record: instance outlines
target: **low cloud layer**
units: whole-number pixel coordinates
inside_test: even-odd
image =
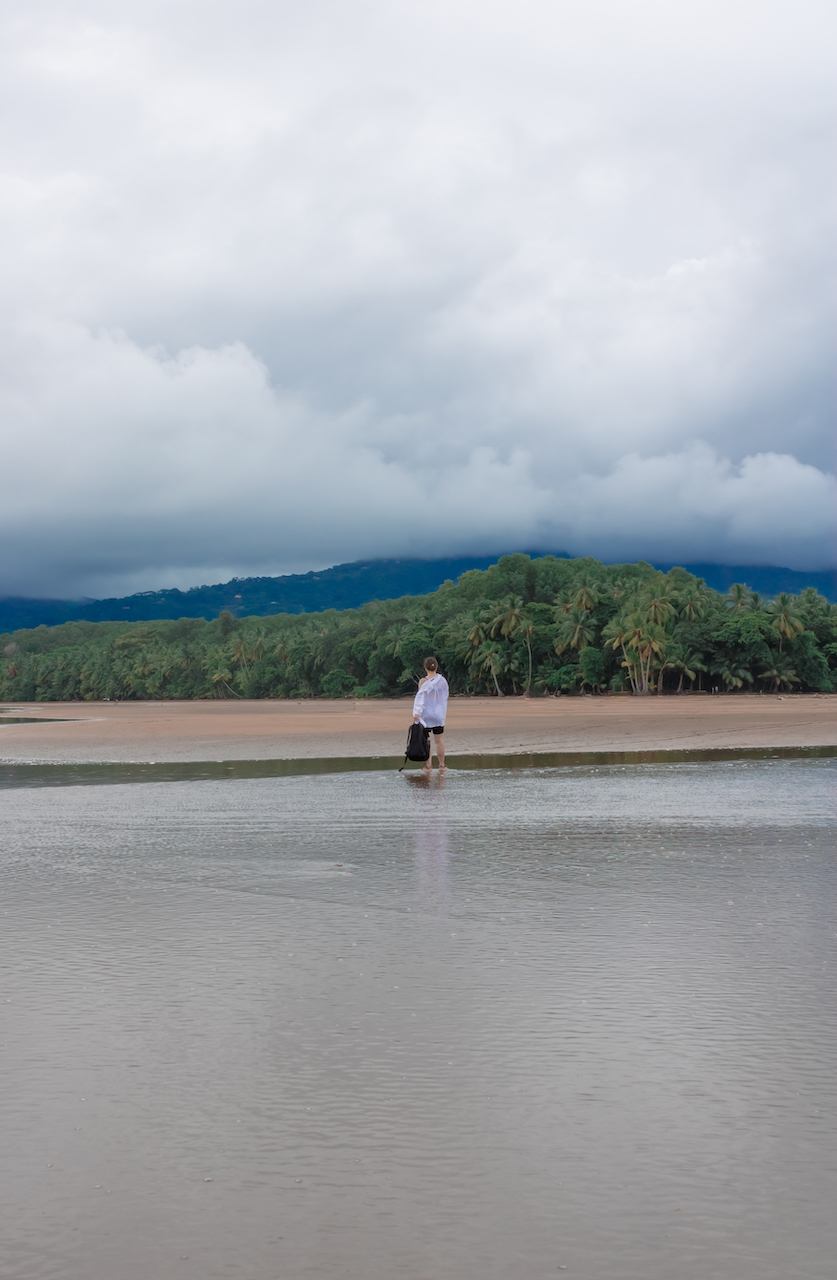
[[[829,155],[835,101],[826,52],[834,22],[825,4],[700,6],[700,20],[648,3],[555,5],[526,0],[514,11],[488,3],[333,5],[202,4],[80,5],[72,16],[47,0],[6,21],[1,56],[0,268],[8,285],[0,326],[0,427],[5,468],[0,511],[0,594],[100,594],[315,567],[359,557],[554,548],[612,558],[712,559],[820,568],[837,563],[837,482],[834,475],[835,187]]]

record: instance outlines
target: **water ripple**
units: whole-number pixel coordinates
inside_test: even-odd
[[[0,1189],[4,1210],[0,1274],[19,1280],[112,1280],[285,1276],[423,1280],[577,1275],[602,1279],[831,1280],[837,1240],[837,1050],[834,766],[828,760],[451,774],[441,787],[381,774],[8,791],[2,797]]]

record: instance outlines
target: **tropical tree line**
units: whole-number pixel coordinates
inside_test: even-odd
[[[644,563],[612,566],[594,560],[512,555],[484,571],[472,570],[428,595],[372,603],[350,610],[239,619],[224,611],[213,621],[192,618],[141,623],[72,623],[10,633],[0,637],[0,699],[7,701],[45,700],[366,697],[405,695],[413,690],[425,655],[436,654],[454,693],[493,696],[628,692],[638,695],[722,691],[837,691],[837,608],[813,589],[765,600],[739,583],[722,596],[682,568],[663,573]]]

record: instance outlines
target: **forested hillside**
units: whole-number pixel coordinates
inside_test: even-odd
[[[147,621],[188,617],[214,619],[224,609],[237,617],[354,608],[372,600],[384,600],[433,592],[444,582],[472,569],[486,569],[497,561],[497,556],[419,560],[373,560],[342,564],[320,571],[274,577],[244,577],[209,586],[149,591],[122,597],[85,601],[0,597],[0,632],[73,621]],[[834,572],[805,573],[775,566],[730,566],[708,563],[684,567],[716,590],[724,592],[734,583],[742,583],[770,598],[781,592],[795,593],[811,585],[832,601],[837,600],[837,583]],[[655,566],[665,572],[673,566],[666,564]]]
[[[837,608],[811,588],[766,602],[739,583],[721,596],[682,568],[662,573],[645,564],[606,566],[594,560],[512,555],[485,571],[472,570],[429,595],[374,602],[353,610],[240,619],[225,611],[215,620],[185,619],[148,623],[70,623],[0,636],[0,698],[7,701],[97,699],[392,696],[411,692],[425,655],[435,653],[455,693],[499,695],[623,691],[639,694],[710,690],[837,690]]]
[[[216,618],[224,609],[236,616],[310,612],[357,607],[373,599],[388,599],[431,592],[448,579],[454,579],[472,568],[486,568],[497,561],[496,555],[478,558],[466,557],[430,560],[383,560],[350,562],[319,571],[272,577],[233,578],[227,582],[181,590],[175,588],[144,592],[123,597],[84,601],[13,598],[0,598],[0,631],[63,623],[67,621],[146,621],[187,617]]]

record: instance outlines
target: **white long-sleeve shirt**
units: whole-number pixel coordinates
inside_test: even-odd
[[[416,694],[413,707],[413,715],[419,717],[421,723],[428,728],[443,726],[445,722],[449,693],[449,688],[445,677],[437,673],[423,680]]]

